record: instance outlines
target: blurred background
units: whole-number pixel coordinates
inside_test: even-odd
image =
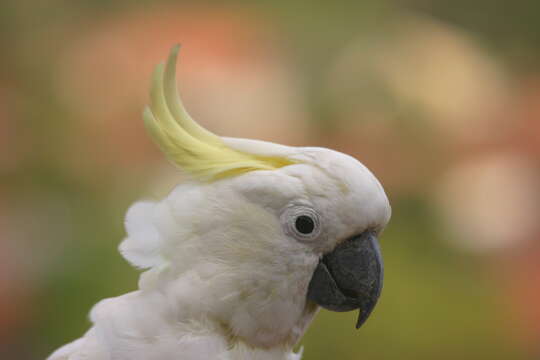
[[[217,134],[261,139],[293,145],[326,146],[351,154],[366,164],[384,184],[393,206],[393,218],[381,240],[386,263],[385,289],[374,315],[360,331],[354,331],[355,314],[321,312],[303,340],[305,359],[539,359],[540,351],[540,1],[457,0],[264,1],[181,2],[177,1],[89,0],[1,1],[0,9],[0,359],[43,359],[55,348],[82,335],[89,326],[87,312],[98,300],[136,289],[138,273],[121,258],[116,248],[124,235],[123,216],[129,205],[139,198],[160,198],[182,179],[177,170],[167,163],[144,131],[141,119],[153,66],[164,59],[173,43],[182,43],[178,82],[186,105],[193,117]]]

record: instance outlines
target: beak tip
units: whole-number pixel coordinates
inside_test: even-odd
[[[358,330],[364,324],[367,319],[368,316],[364,315],[367,313],[364,311],[363,312],[360,308],[359,312],[358,321],[357,319],[356,328]]]
[[[377,300],[371,302],[365,303],[359,308],[359,312],[358,319],[356,325],[356,329],[359,329],[367,320],[370,316],[376,305],[377,301]]]

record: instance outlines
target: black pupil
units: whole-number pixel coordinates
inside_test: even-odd
[[[297,218],[295,222],[295,226],[298,232],[304,234],[309,234],[313,232],[315,225],[313,220],[310,216],[302,215]]]

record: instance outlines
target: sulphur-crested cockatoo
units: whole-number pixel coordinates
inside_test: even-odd
[[[101,300],[89,313],[93,326],[83,337],[60,348],[50,356],[49,360],[253,360],[301,359],[293,350],[320,307],[335,311],[360,310],[357,328],[367,319],[376,304],[382,287],[383,267],[377,237],[390,219],[390,205],[381,184],[365,166],[350,156],[324,148],[284,146],[255,140],[219,137],[203,128],[191,119],[178,97],[174,70],[179,47],[174,47],[166,65],[157,66],[153,78],[150,106],[144,111],[145,124],[153,138],[170,160],[191,176],[191,180],[178,186],[163,200],[137,202],[128,210],[125,223],[127,235],[118,249],[133,266],[148,270],[141,274],[138,290],[118,297]]]

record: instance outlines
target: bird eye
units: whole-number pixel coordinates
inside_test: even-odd
[[[285,232],[290,235],[301,241],[308,241],[317,238],[321,231],[320,220],[319,216],[315,210],[306,206],[290,206],[282,213],[281,217]]]
[[[296,230],[300,233],[305,234],[309,234],[313,232],[315,228],[315,224],[312,218],[306,215],[302,215],[298,217],[297,216],[295,223]]]

